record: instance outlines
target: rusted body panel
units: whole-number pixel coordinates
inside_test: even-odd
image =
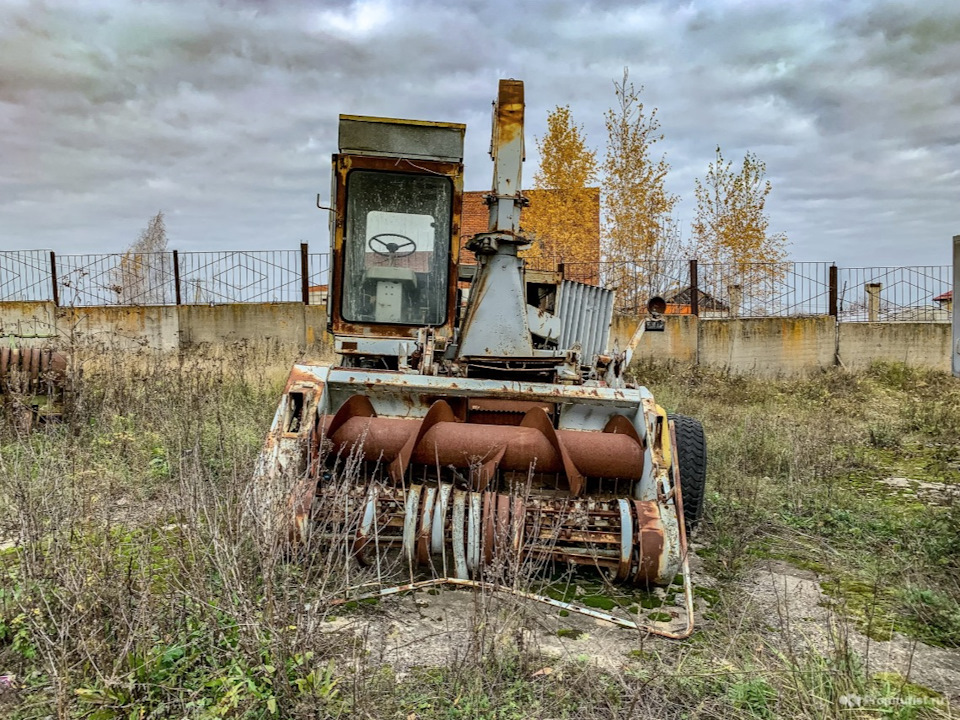
[[[524,122],[524,96],[523,83],[515,80],[500,80],[498,98],[496,105],[490,153],[494,161],[494,195],[491,199],[489,232],[517,236],[520,230],[521,188],[521,171],[524,152],[523,126]]]

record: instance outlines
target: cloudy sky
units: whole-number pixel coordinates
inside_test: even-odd
[[[948,263],[950,236],[960,233],[960,3],[954,0],[897,3],[860,0],[704,0],[650,3],[382,0],[350,2],[106,1],[75,2],[0,0],[0,249],[47,248],[66,253],[125,249],[158,209],[165,211],[171,246],[182,250],[292,248],[303,239],[318,250],[326,245],[325,214],[315,208],[315,195],[329,193],[329,155],[335,151],[338,112],[467,122],[467,189],[489,188],[489,109],[499,77],[517,77],[526,82],[529,180],[537,163],[531,135],[541,135],[549,109],[567,103],[594,146],[604,148],[603,113],[613,100],[612,83],[627,65],[648,107],[658,106],[665,138],[660,145],[672,167],[668,186],[682,197],[680,212],[687,227],[694,212],[693,180],[703,175],[718,143],[729,159],[754,150],[766,163],[774,188],[769,204],[772,229],[788,233],[793,258],[859,265]]]

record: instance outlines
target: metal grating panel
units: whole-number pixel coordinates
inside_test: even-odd
[[[591,363],[594,357],[605,352],[608,347],[614,302],[614,293],[604,288],[572,281],[564,280],[561,285],[556,315],[561,319],[560,348],[569,350],[577,342],[581,343],[583,363]]]

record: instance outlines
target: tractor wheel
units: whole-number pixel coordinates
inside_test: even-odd
[[[679,467],[685,524],[688,534],[692,532],[702,516],[704,503],[707,458],[705,434],[701,422],[688,416],[670,414],[667,419],[674,420],[677,446],[675,451]]]

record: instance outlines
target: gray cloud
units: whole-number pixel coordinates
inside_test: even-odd
[[[313,194],[328,192],[328,156],[335,150],[337,113],[345,112],[468,122],[467,187],[483,190],[489,182],[489,106],[499,77],[521,77],[527,82],[529,148],[526,178],[532,178],[536,160],[532,136],[542,133],[548,110],[567,103],[595,146],[603,146],[603,112],[612,102],[612,82],[628,64],[649,108],[657,106],[666,138],[659,146],[671,163],[670,189],[682,196],[681,216],[693,217],[693,179],[703,174],[718,143],[730,160],[754,150],[766,161],[774,189],[769,206],[773,228],[789,233],[797,259],[833,259],[846,264],[947,263],[948,239],[960,230],[960,11],[953,3],[835,2],[571,2],[534,3],[371,0],[364,2],[100,2],[12,2],[0,8],[0,241],[4,248],[49,247],[63,253],[123,249],[158,208],[166,210],[171,243],[181,249],[289,247],[304,239],[321,248],[326,244],[325,216],[313,207]]]

